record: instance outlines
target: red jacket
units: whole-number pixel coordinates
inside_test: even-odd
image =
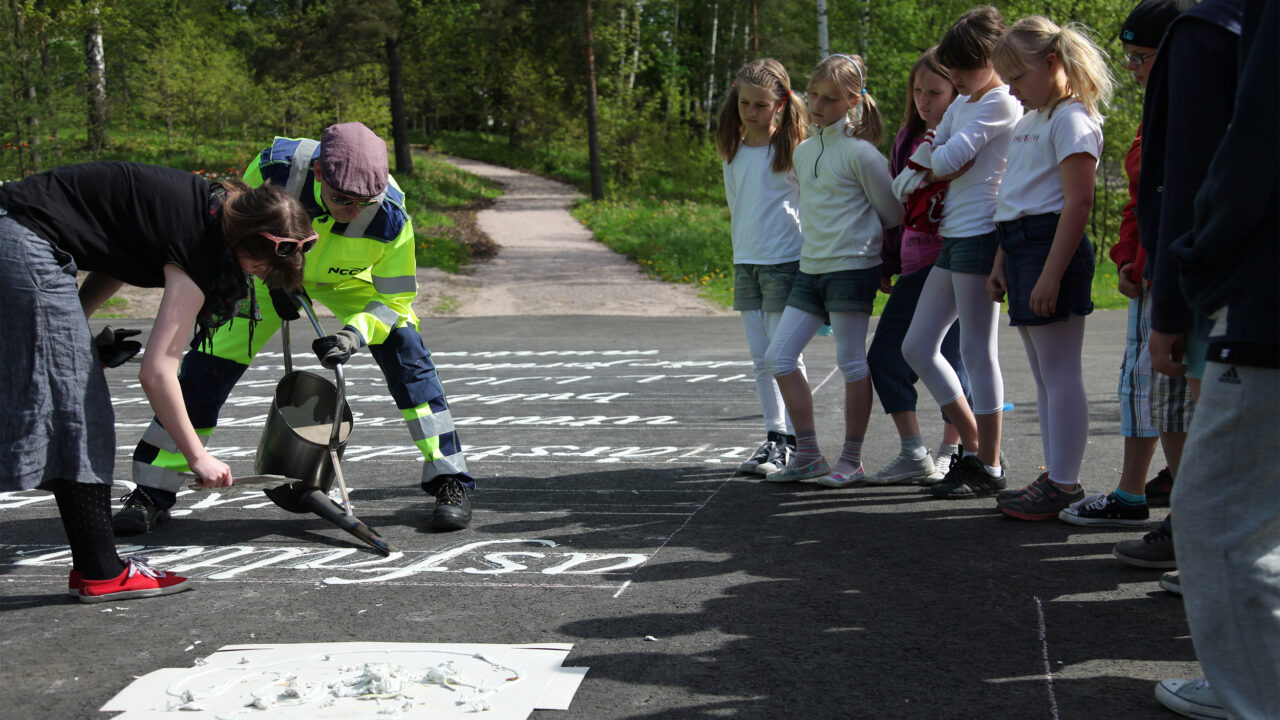
[[[1141,153],[1141,127],[1126,154],[1123,167],[1129,179],[1130,200],[1123,209],[1119,232],[1119,238],[1108,253],[1118,268],[1128,263],[1132,263],[1129,278],[1132,282],[1141,284],[1146,254],[1139,241],[1138,222],[1134,211],[1136,206],[1139,181]]]

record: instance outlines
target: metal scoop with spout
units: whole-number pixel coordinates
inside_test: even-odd
[[[346,402],[343,365],[335,366],[336,385],[318,374],[292,369],[288,320],[282,325],[285,375],[277,385],[255,459],[255,472],[262,476],[279,475],[292,482],[265,490],[266,496],[283,509],[296,513],[313,513],[338,526],[385,555],[394,550],[377,532],[355,517],[339,461],[353,425],[353,416]],[[325,335],[308,300],[298,295],[297,299],[319,337]],[[328,494],[336,479],[343,503],[335,503]]]

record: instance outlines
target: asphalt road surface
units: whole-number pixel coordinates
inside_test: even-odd
[[[591,668],[567,712],[535,711],[534,718],[1168,718],[1151,693],[1156,680],[1199,675],[1180,599],[1157,588],[1158,572],[1129,568],[1110,557],[1113,543],[1142,533],[1015,521],[994,512],[994,500],[935,501],[908,487],[829,489],[808,485],[774,485],[735,473],[738,462],[762,439],[763,429],[739,322],[733,317],[663,319],[576,316],[425,320],[423,325],[479,486],[471,528],[443,535],[428,530],[431,503],[418,486],[420,461],[371,357],[363,352],[349,364],[347,393],[358,418],[342,464],[357,514],[402,552],[386,560],[317,516],[287,514],[256,492],[183,494],[173,520],[149,535],[120,541],[121,554],[149,555],[157,566],[193,577],[197,590],[165,598],[82,606],[64,595],[69,561],[52,496],[39,492],[0,495],[0,621],[4,621],[0,716],[18,719],[110,717],[97,709],[135,677],[163,667],[189,667],[196,658],[227,644],[362,641],[574,644],[565,665]],[[1084,475],[1089,490],[1113,490],[1121,462],[1116,381],[1125,322],[1122,311],[1091,315],[1085,351],[1092,424]],[[210,447],[239,474],[248,473],[282,362],[278,337],[239,384]],[[1042,463],[1032,380],[1016,333],[1000,331],[1006,391],[1005,450],[1019,485],[1032,481]],[[830,338],[816,338],[806,354],[823,448],[838,455],[843,395]],[[118,418],[117,497],[126,494],[130,453],[152,415],[132,369],[108,371]],[[898,438],[876,404],[864,454],[872,471],[897,454]],[[922,386],[921,421],[930,446],[938,443],[941,420]]]

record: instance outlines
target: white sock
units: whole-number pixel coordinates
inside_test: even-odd
[[[901,437],[901,450],[903,454],[908,456],[914,460],[920,460],[928,455],[928,451],[924,443],[922,435],[918,434],[914,435]]]

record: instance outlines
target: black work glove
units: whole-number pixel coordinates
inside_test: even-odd
[[[288,292],[282,288],[270,288],[270,298],[275,311],[282,321],[292,321],[300,318],[301,301],[298,294]]]
[[[359,333],[349,326],[332,335],[318,338],[312,342],[313,350],[324,367],[331,369],[349,360],[352,354],[365,344]]]
[[[141,334],[140,330],[121,329],[113,330],[110,326],[106,326],[95,337],[94,341],[98,349],[100,360],[105,367],[115,368],[125,363],[142,349],[142,345],[139,341],[126,339]]]

